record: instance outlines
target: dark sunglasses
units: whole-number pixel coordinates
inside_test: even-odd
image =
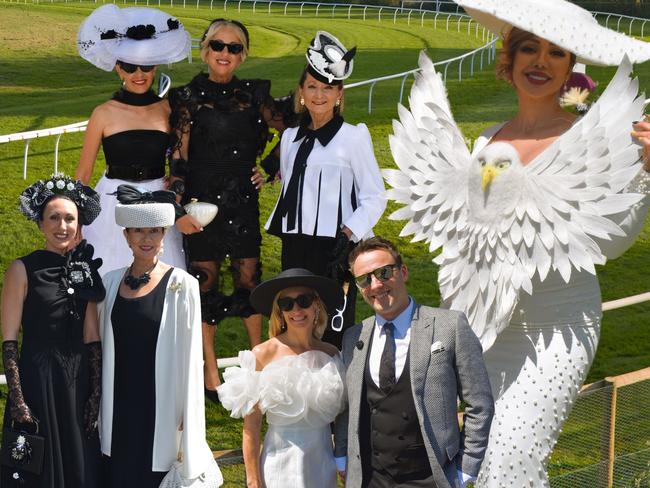
[[[360,289],[364,289],[371,285],[372,276],[373,276],[380,281],[384,282],[390,279],[394,276],[394,269],[400,267],[401,265],[395,263],[393,264],[389,264],[378,268],[368,273],[355,277],[356,284]]]
[[[277,300],[277,304],[281,311],[285,312],[289,312],[294,308],[294,304],[298,304],[301,309],[305,309],[311,306],[314,301],[316,297],[314,294],[301,294],[294,298],[292,297],[282,297]]]
[[[212,50],[216,52],[221,52],[225,47],[230,54],[238,54],[242,52],[244,48],[243,44],[239,43],[225,43],[219,40],[210,40],[209,45]]]
[[[124,72],[131,74],[135,73],[138,68],[143,72],[147,73],[152,71],[156,66],[154,65],[139,65],[118,61],[118,64]]]

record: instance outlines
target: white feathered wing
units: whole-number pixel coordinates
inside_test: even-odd
[[[384,170],[383,174],[390,187],[388,197],[405,206],[390,215],[391,220],[408,220],[400,235],[414,235],[413,241],[427,241],[432,252],[442,247],[442,252],[433,260],[440,266],[438,277],[444,306],[464,311],[486,350],[508,324],[522,290],[530,294],[535,273],[543,282],[550,270],[559,272],[565,281],[569,280],[573,269],[595,273],[594,265],[606,261],[598,243],[624,233],[608,216],[627,210],[642,199],[642,195],[621,192],[638,172],[640,151],[629,134],[632,122],[641,118],[643,111],[643,97],[638,97],[638,80],[630,80],[631,66],[626,57],[606,90],[585,116],[530,163],[499,176],[502,184],[493,186],[490,191],[502,191],[480,209],[474,183],[477,167],[453,118],[442,79],[424,52],[418,61],[422,70],[417,76],[409,98],[410,110],[398,105],[399,121],[394,121],[390,144],[398,170]]]

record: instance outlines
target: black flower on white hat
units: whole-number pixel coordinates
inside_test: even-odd
[[[345,47],[336,37],[325,31],[318,31],[311,43],[307,51],[306,55],[308,62],[308,70],[310,74],[320,81],[330,84],[340,84],[343,80],[348,78],[352,74],[353,66],[353,58],[356,53],[356,46],[348,51]]]

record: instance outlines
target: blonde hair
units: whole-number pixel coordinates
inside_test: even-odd
[[[520,46],[526,41],[538,37],[534,34],[516,27],[512,27],[503,37],[502,47],[499,53],[495,70],[497,79],[501,79],[509,83],[512,81],[512,70],[515,56]],[[568,51],[570,55],[570,66],[569,73],[570,73],[576,61],[576,55]]]
[[[273,300],[271,313],[269,319],[269,337],[275,337],[286,331],[286,325],[280,309],[277,300],[285,296],[286,289],[277,293]],[[316,300],[314,302],[316,306],[317,319],[312,332],[314,337],[320,340],[327,326],[328,318],[327,312],[325,307],[317,292],[312,289],[309,290],[316,296]]]
[[[203,62],[206,62],[208,52],[210,48],[209,43],[218,33],[220,31],[225,28],[230,29],[234,32],[243,46],[243,50],[240,54],[242,63],[244,62],[248,55],[249,46],[248,45],[248,37],[240,25],[225,19],[219,19],[212,22],[205,32],[203,38],[200,43],[200,55]]]

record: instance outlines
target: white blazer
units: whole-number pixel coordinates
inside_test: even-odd
[[[168,471],[181,452],[183,456],[183,477],[196,478],[204,472],[213,456],[206,441],[203,383],[203,368],[200,299],[198,281],[186,272],[175,267],[168,281],[156,349],[155,366],[155,400],[156,404],[152,471]],[[115,353],[111,315],[115,299],[126,268],[121,268],[108,273],[102,278],[106,289],[106,298],[99,306],[100,331],[103,348],[102,377],[102,393],[100,413],[100,437],[102,454],[111,455]]]
[[[353,233],[353,241],[373,236],[372,229],[382,215],[386,205],[385,186],[374,153],[371,136],[365,124],[361,123],[355,126],[344,122],[332,139],[324,147],[317,139],[308,157],[305,171],[302,198],[302,212],[297,217],[297,221],[301,222],[301,230],[297,224],[295,229],[287,231],[287,217],[282,217],[282,232],[289,234],[299,233],[324,237],[335,237],[339,230],[339,210],[341,217],[340,224],[348,227]],[[302,140],[294,141],[299,128],[290,128],[284,132],[281,141],[280,172],[283,183],[280,200],[285,193],[291,177],[295,157]],[[277,202],[265,226],[268,231],[278,206]]]

